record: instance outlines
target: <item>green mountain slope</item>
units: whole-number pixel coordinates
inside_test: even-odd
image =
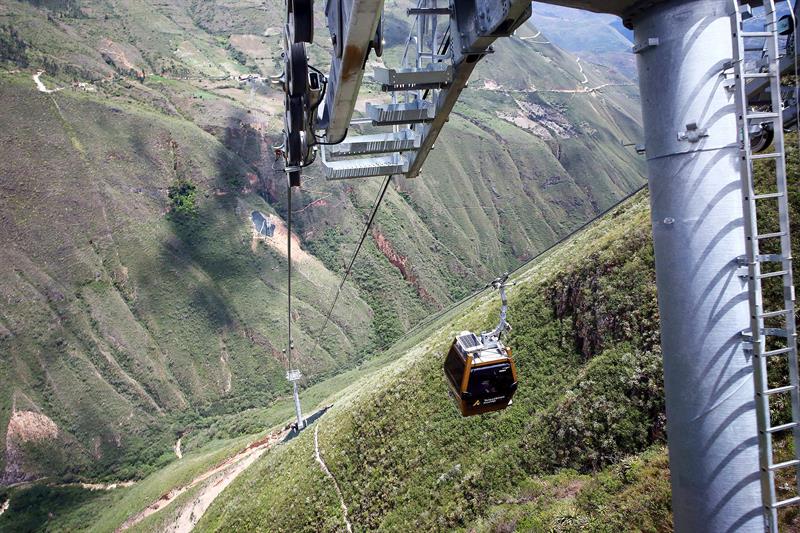
[[[464,329],[479,331],[491,327],[499,309],[496,295],[484,293],[409,338],[396,351],[396,363],[336,395],[334,408],[298,439],[268,455],[237,480],[214,504],[198,525],[200,531],[228,531],[266,528],[277,531],[342,531],[344,503],[354,531],[611,531],[615,530],[672,531],[659,329],[653,253],[647,194],[641,193],[517,273],[518,284],[510,295],[509,321],[515,326],[507,340],[517,361],[520,385],[512,405],[504,412],[462,419],[449,398],[441,366],[453,336]],[[800,187],[795,180],[790,192],[794,231],[800,231]],[[800,163],[796,135],[787,142],[789,173],[796,176]],[[758,165],[757,182],[760,191],[769,187],[769,167]],[[781,517],[788,527],[797,527],[798,512],[789,509]],[[341,492],[341,497],[314,457],[320,454]],[[762,212],[762,227],[768,232],[775,213]],[[784,458],[791,444],[788,440],[777,443],[778,454]],[[776,292],[767,296],[773,308],[783,296]],[[774,405],[775,415],[786,409],[788,405]]]
[[[637,79],[635,56],[632,52],[633,32],[624,27],[620,18],[612,15],[598,14],[566,7],[537,3],[531,21],[542,33],[540,40],[546,39],[558,46],[587,60],[610,68],[626,78]]]
[[[0,163],[0,292],[0,449],[0,484],[42,477],[136,479],[173,460],[172,445],[182,433],[186,450],[197,449],[211,439],[257,432],[266,421],[262,410],[239,415],[245,409],[263,408],[289,392],[283,377],[286,315],[285,176],[272,168],[282,122],[281,96],[261,80],[243,82],[239,76],[273,74],[282,8],[248,0],[219,2],[94,0],[63,2],[10,2],[0,3],[0,138],[5,156]],[[642,164],[620,145],[639,136],[636,94],[631,85],[618,85],[599,67],[582,65],[560,49],[514,38],[482,66],[420,179],[395,181],[374,230],[317,351],[312,353],[319,327],[379,186],[378,182],[327,183],[312,169],[295,203],[296,265],[296,357],[310,385],[352,367],[390,345],[415,323],[466,294],[497,272],[517,266],[640,185]],[[186,180],[197,188],[195,217],[170,212],[169,187]],[[269,214],[277,227],[275,239],[256,237],[250,212]],[[403,32],[399,3],[387,2],[396,40]],[[316,44],[311,51],[324,68],[325,50]],[[390,46],[386,61],[400,53]]]
[[[578,488],[597,487],[579,475],[600,471],[663,440],[663,404],[653,265],[646,196],[642,195],[545,256],[520,275],[522,282],[510,296],[513,332],[508,341],[515,351],[521,387],[507,412],[462,420],[449,400],[440,365],[452,337],[458,330],[488,328],[497,310],[496,296],[487,293],[463,311],[463,317],[432,326],[421,341],[392,367],[343,393],[334,407],[318,424],[319,448],[339,484],[356,530],[454,530],[488,518],[487,510],[518,498],[535,486],[543,496],[574,482]],[[337,530],[342,525],[335,492],[314,461],[314,436],[311,430],[292,443],[271,454],[242,476],[201,522],[201,530],[233,530],[274,525],[275,531]],[[659,475],[662,499],[650,511],[656,521],[669,520],[663,480]],[[542,517],[555,520],[560,513],[546,506],[538,510]]]
[[[406,341],[394,365],[341,393],[334,408],[309,432],[252,467],[219,499],[201,522],[200,530],[221,531],[272,524],[276,530],[340,530],[342,517],[332,485],[314,462],[312,451],[319,451],[336,480],[355,530],[445,530],[500,531],[671,530],[669,472],[663,443],[666,439],[654,265],[647,195],[642,193],[533,262],[516,276],[520,283],[510,296],[510,320],[515,327],[507,342],[513,348],[521,383],[513,405],[503,412],[465,420],[450,402],[440,365],[453,336],[462,329],[479,330],[489,327],[497,312],[496,296],[487,294],[455,310]],[[800,187],[795,180],[790,190],[793,231],[800,231]],[[789,175],[797,175],[800,164],[796,134],[787,139]],[[757,189],[768,190],[771,180],[768,166],[758,164]],[[773,231],[774,214],[767,208],[759,214],[762,231]],[[796,527],[797,511],[786,511],[781,518]],[[778,292],[766,295],[773,307],[782,296]],[[789,442],[780,442],[777,453],[784,454]],[[789,406],[775,405],[776,414]]]
[[[16,138],[26,138],[26,146],[14,145],[15,157],[3,161],[5,196],[2,273],[7,299],[3,309],[4,383],[5,420],[12,411],[44,411],[64,431],[63,438],[97,439],[96,445],[83,446],[102,472],[110,470],[126,449],[155,437],[140,430],[154,425],[165,431],[165,415],[193,407],[226,412],[262,404],[284,388],[280,340],[272,331],[285,322],[285,259],[277,250],[253,241],[248,222],[250,210],[272,211],[256,194],[237,194],[247,183],[248,167],[209,135],[165,117],[133,109],[115,112],[90,97],[30,96],[29,80],[13,78],[2,85],[3,121]],[[315,293],[328,294],[338,279],[311,256],[300,264],[297,282],[300,311],[320,322],[325,304],[314,300]],[[190,177],[204,192],[195,221],[165,216],[165,192],[175,172]],[[368,325],[360,319],[370,311],[350,290],[337,318],[352,335],[342,338],[338,355],[358,352],[349,340],[369,337]],[[319,355],[319,360],[305,362],[310,373],[338,363]],[[131,457],[143,462],[156,458],[131,449]],[[172,433],[159,446],[169,451]]]

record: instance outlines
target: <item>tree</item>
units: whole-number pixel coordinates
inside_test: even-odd
[[[168,195],[170,202],[171,212],[179,216],[195,216],[197,213],[196,199],[197,189],[196,185],[188,179],[184,178],[179,178],[168,188]]]

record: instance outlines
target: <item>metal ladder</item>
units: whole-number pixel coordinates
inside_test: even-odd
[[[405,48],[400,68],[392,69],[379,67],[374,70],[373,81],[392,96],[390,104],[367,105],[365,118],[350,121],[349,127],[392,128],[367,135],[348,135],[339,146],[321,146],[322,161],[327,179],[344,179],[401,174],[409,178],[417,177],[479,61],[492,52],[492,44],[501,37],[509,37],[531,16],[531,0],[472,0],[468,2],[452,2],[448,0],[417,0],[416,7],[407,9],[407,15],[413,18],[413,23]],[[329,0],[330,6],[337,0]]]
[[[414,20],[403,55],[401,69],[374,67],[373,81],[380,85],[382,91],[392,95],[391,104],[366,104],[366,118],[352,120],[350,127],[370,126],[374,128],[391,127],[391,131],[361,135],[348,135],[341,144],[322,147],[322,161],[327,179],[334,180],[401,174],[408,174],[414,154],[422,146],[425,134],[423,126],[432,122],[436,118],[438,93],[453,82],[453,56],[445,42],[449,33],[451,8],[437,6],[438,0],[418,0],[417,6],[406,11]],[[447,17],[446,30],[440,28],[438,17]]]
[[[744,340],[751,343],[754,369],[762,493],[766,527],[771,532],[778,532],[778,509],[800,504],[800,431],[800,378],[798,374],[797,337],[792,263],[783,115],[781,92],[781,71],[775,0],[745,2],[733,0],[732,22],[734,55],[732,64],[741,156],[740,160],[747,253],[739,262],[746,271],[751,315],[750,329],[743,332]],[[778,224],[763,234],[759,229],[758,209],[766,202],[777,202]],[[782,282],[783,304],[780,309],[764,309],[764,283],[773,283]],[[775,438],[792,431],[795,454],[791,459],[784,458],[776,461],[774,450]],[[774,139],[771,150],[755,154],[751,142],[752,136],[766,127],[773,129]],[[754,163],[764,160],[774,171],[769,190],[761,190],[756,187]],[[788,398],[791,405],[791,420],[783,420],[773,425],[770,401]],[[794,469],[792,495],[779,494],[776,485],[776,474]],[[771,384],[768,370],[771,362],[779,363],[779,358],[785,358],[787,368],[778,386]],[[769,83],[769,101],[752,102],[753,85],[762,85]],[[755,24],[752,7],[763,8],[764,28],[757,31],[745,30],[745,25]],[[778,253],[762,254],[761,247],[780,248]],[[762,55],[754,61],[747,54],[758,49]],[[763,39],[763,48],[745,44]]]

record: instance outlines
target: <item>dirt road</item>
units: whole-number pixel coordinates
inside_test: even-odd
[[[35,83],[38,90],[43,93],[49,94],[54,93],[58,91],[63,90],[63,88],[49,89],[43,83],[40,78],[44,73],[44,71],[39,71],[32,77]]]
[[[143,520],[167,507],[183,494],[196,487],[201,486],[198,492],[190,502],[182,507],[177,516],[170,524],[165,527],[165,531],[169,531],[185,533],[191,531],[216,498],[245,470],[259,458],[269,449],[284,438],[288,432],[286,430],[273,433],[264,438],[251,444],[239,453],[200,475],[184,486],[174,489],[163,495],[143,511],[128,519],[117,531],[124,531],[139,523]]]

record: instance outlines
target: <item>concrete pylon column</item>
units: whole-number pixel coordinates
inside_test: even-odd
[[[723,65],[734,56],[730,20],[731,0],[672,0],[649,5],[633,18],[639,70],[650,187],[665,376],[668,439],[676,532],[764,532],[764,516],[762,510],[752,361],[743,346],[741,332],[750,326],[746,281],[737,275],[737,258],[746,254],[734,95],[724,87]]]

